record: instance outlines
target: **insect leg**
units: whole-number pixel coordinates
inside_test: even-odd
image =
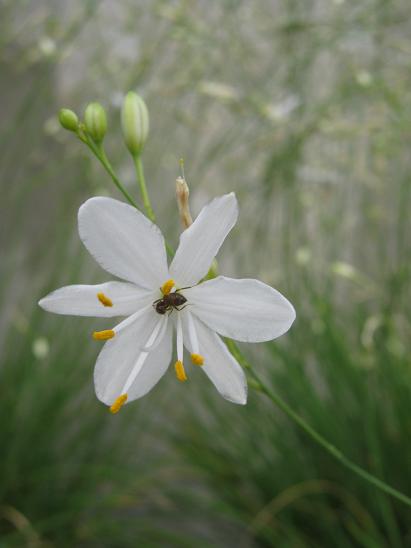
[[[185,308],[191,304],[192,303],[188,303],[186,304],[180,308],[176,306],[177,307],[173,307],[178,311],[181,311],[185,309]]]

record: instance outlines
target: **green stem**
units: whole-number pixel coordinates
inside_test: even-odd
[[[118,189],[124,196],[131,205],[138,209],[138,205],[122,184],[116,175],[108,159],[104,149],[102,145],[98,145],[94,144],[91,140],[84,136],[78,133],[79,139],[86,144],[100,162],[112,179],[115,185]]]
[[[122,193],[129,203],[137,209],[140,210],[136,202],[124,187],[116,175],[108,159],[104,149],[101,144],[98,145],[88,138],[84,131],[80,128],[77,134],[78,138],[87,145],[109,174],[117,188]],[[155,215],[151,205],[146,186],[142,163],[140,157],[134,158],[138,181],[143,199],[144,207],[148,216],[152,222],[155,222]],[[171,245],[166,240],[165,243],[166,249],[169,257],[172,258],[175,252]]]
[[[136,171],[137,180],[139,185],[144,207],[146,211],[147,215],[152,222],[155,222],[155,215],[153,210],[151,204],[146,185],[144,174],[143,166],[140,155],[133,157]]]
[[[100,148],[101,154],[101,158],[99,158],[102,164],[110,175],[114,183],[117,187],[120,190],[131,205],[138,209],[138,205],[128,192],[124,187],[117,177],[109,161],[103,148]]]
[[[151,205],[146,183],[141,156],[139,155],[133,157],[134,162],[136,171],[136,176],[139,186],[143,202],[144,207],[147,215],[151,221],[155,223],[156,219],[155,214]],[[174,256],[174,251],[170,244],[165,239],[165,244],[168,256],[171,258]]]
[[[344,466],[375,487],[388,494],[407,505],[411,507],[411,498],[392,487],[387,484],[351,461],[337,448],[316,431],[281,398],[265,385],[264,383],[253,369],[251,365],[242,354],[236,344],[230,340],[226,340],[227,344],[232,354],[251,376],[254,382],[253,384],[256,389],[264,394],[275,404],[292,420],[309,436],[332,456]]]

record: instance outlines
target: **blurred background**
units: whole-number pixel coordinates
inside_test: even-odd
[[[411,151],[411,8],[408,0],[241,0],[203,1],[1,0],[0,5],[0,252],[0,547],[317,547],[411,547],[411,511],[352,475],[304,435],[262,395],[251,390],[246,408],[224,402],[202,373],[191,368],[189,383],[178,384],[171,370],[150,394],[113,417],[95,397],[91,373],[100,347],[89,334],[107,324],[97,320],[49,315],[37,307],[37,300],[53,289],[70,283],[93,283],[110,279],[88,256],[77,235],[76,216],[79,205],[90,196],[105,194],[121,198],[108,177],[83,144],[59,127],[56,115],[62,106],[82,114],[89,101],[100,100],[110,116],[106,150],[126,188],[137,197],[132,163],[121,138],[119,111],[124,93],[133,88],[146,99],[152,126],[143,158],[152,201],[161,227],[175,246],[180,230],[173,189],[183,156],[195,214],[212,196],[235,190],[240,203],[240,220],[218,257],[225,275],[259,278],[282,291],[294,303],[298,317],[291,331],[278,341],[242,348],[260,375],[314,427],[360,465],[402,491],[411,494],[411,375],[410,352],[411,294]]]

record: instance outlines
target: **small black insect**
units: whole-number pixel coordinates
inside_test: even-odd
[[[188,300],[181,294],[177,292],[173,292],[165,295],[160,299],[154,301],[153,305],[157,313],[164,315],[167,311],[172,311],[173,309],[180,310],[180,306],[184,305]]]

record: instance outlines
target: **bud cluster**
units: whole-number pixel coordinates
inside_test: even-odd
[[[124,141],[132,156],[136,158],[140,155],[147,139],[149,130],[149,116],[147,107],[144,101],[139,95],[131,91],[126,94],[124,99],[121,111],[121,122]],[[80,122],[76,113],[69,109],[64,108],[60,110],[59,116],[59,120],[62,127],[67,130],[75,133],[84,140],[86,137],[92,140],[96,145],[101,145],[107,132],[107,118],[105,109],[99,102],[92,102],[86,107],[84,115],[84,123]]]

